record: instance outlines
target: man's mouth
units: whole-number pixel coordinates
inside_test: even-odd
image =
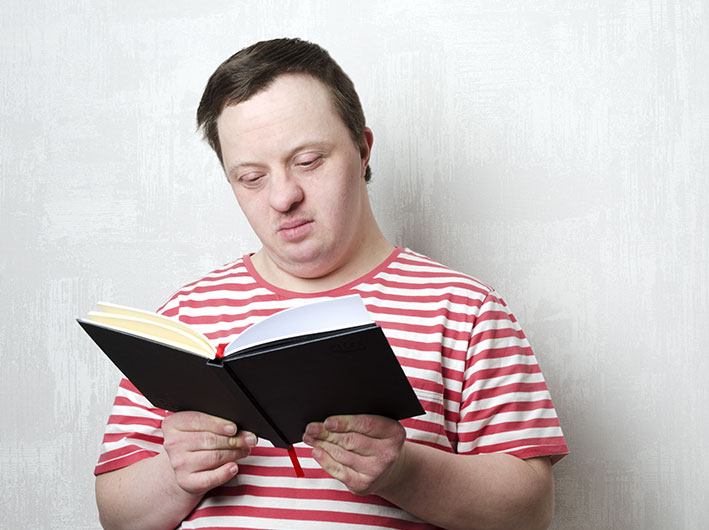
[[[313,224],[313,220],[300,219],[295,220],[290,220],[285,222],[280,225],[277,231],[281,238],[287,241],[296,241],[306,236],[312,228]]]

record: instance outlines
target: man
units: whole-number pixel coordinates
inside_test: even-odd
[[[219,269],[178,291],[160,311],[193,325],[217,343],[228,341],[259,319],[314,298],[360,294],[373,317],[384,330],[427,414],[399,422],[375,415],[336,416],[308,426],[296,451],[307,476],[296,478],[285,453],[226,420],[195,412],[168,413],[153,408],[127,380],[121,383],[97,468],[97,500],[104,528],[327,528],[342,527],[417,528],[547,528],[553,509],[552,461],[568,452],[544,380],[523,333],[500,297],[488,286],[387,241],[374,220],[366,189],[373,140],[351,81],[322,48],[293,38],[258,43],[235,54],[218,68],[208,82],[198,112],[198,122],[218,156],[238,202],[262,244],[261,249]]]

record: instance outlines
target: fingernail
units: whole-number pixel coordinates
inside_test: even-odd
[[[337,428],[337,422],[335,419],[329,418],[324,423],[325,428],[329,430],[333,430]]]
[[[246,437],[245,442],[246,440],[247,445],[253,447],[257,445],[258,441],[257,437],[253,434],[249,433]]]
[[[233,424],[228,424],[224,426],[224,431],[226,435],[231,436],[235,434],[237,429],[235,425]]]

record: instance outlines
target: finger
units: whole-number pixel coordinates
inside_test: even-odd
[[[238,472],[238,465],[233,462],[228,462],[217,468],[205,471],[186,473],[177,473],[177,479],[181,488],[188,492],[196,494],[202,494],[231,480]]]
[[[166,441],[164,446],[172,467],[177,472],[183,474],[215,470],[226,464],[245,458],[251,453],[251,446],[239,442],[236,438],[228,438],[222,437],[224,443],[219,446],[212,446],[208,447],[193,440],[183,439],[176,442],[172,440]]]
[[[351,452],[363,456],[370,456],[376,454],[376,447],[379,441],[368,436],[355,432],[332,432],[322,427],[322,424],[311,424],[306,428],[306,432],[303,438],[303,442],[314,447],[336,446],[344,451]],[[334,450],[327,449],[332,455]]]
[[[239,430],[235,438],[238,440],[240,445],[244,445],[250,447],[255,447],[258,443],[258,437],[254,433],[247,431],[243,431]]]
[[[165,428],[191,432],[204,431],[231,436],[237,433],[237,426],[232,422],[228,420],[196,411],[183,411],[167,416],[163,421],[163,430]]]
[[[173,433],[166,433],[163,444],[172,464],[173,468],[189,471],[199,471],[207,469],[214,469],[227,462],[244,458],[249,455],[257,440],[255,436],[245,431],[236,436],[229,437],[206,432],[192,432],[178,431]]]
[[[343,465],[358,471],[363,471],[377,465],[378,455],[375,447],[369,444],[365,446],[354,446],[350,449],[343,443],[324,441],[319,441],[312,447],[318,448],[324,451],[332,458]]]
[[[206,451],[225,449],[230,450],[249,449],[257,444],[258,440],[254,434],[247,431],[241,431],[233,436],[227,436],[205,431],[182,431],[182,443],[192,451],[208,450]]]
[[[382,416],[362,414],[360,415],[348,415],[332,416],[326,419],[323,423],[324,428],[331,432],[357,432],[373,438],[377,438],[381,439],[390,437],[399,430],[401,426],[399,422]]]
[[[312,456],[320,466],[332,476],[342,482],[346,474],[351,473],[351,469],[345,469],[347,466],[332,456],[328,451],[321,447],[315,447],[312,452]]]
[[[372,451],[366,449],[372,441],[383,441],[397,445],[402,445],[406,437],[406,432],[400,422],[380,416],[372,415],[352,415],[348,416],[331,416],[321,423],[315,422],[307,425],[303,439],[306,444],[311,445],[317,440],[322,440],[340,444],[355,451],[357,447],[364,449],[363,454],[368,454]]]
[[[181,460],[177,456],[176,464],[183,463],[181,469],[190,472],[201,472],[211,470],[215,470],[227,464],[232,463],[244,458],[250,454],[250,449],[249,447],[232,450],[226,449],[203,451],[194,451],[183,455]]]
[[[366,494],[372,483],[372,479],[359,472],[333,457],[329,452],[319,446],[313,449],[312,456],[321,467],[325,471],[331,476],[345,485],[352,492],[358,494]]]

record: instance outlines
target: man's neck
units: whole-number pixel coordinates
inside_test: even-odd
[[[348,284],[369,273],[387,259],[396,248],[377,230],[375,236],[361,243],[362,250],[356,253],[356,257],[332,269],[326,274],[316,277],[308,277],[300,276],[280,267],[267,256],[266,252],[263,248],[253,255],[251,261],[256,271],[269,283],[279,288],[294,292],[309,293],[323,292],[333,290]]]

